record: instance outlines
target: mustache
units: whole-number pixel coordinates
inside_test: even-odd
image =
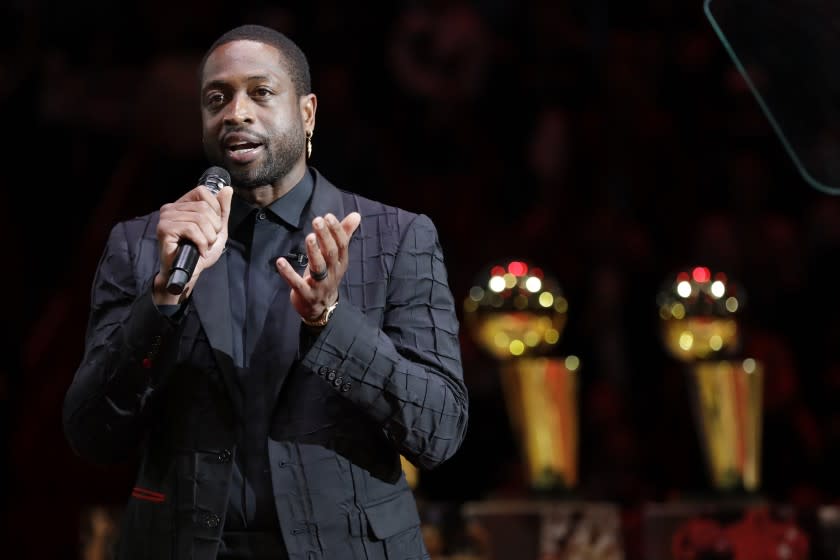
[[[254,143],[267,144],[269,140],[267,136],[251,131],[245,126],[238,125],[224,129],[220,139],[221,143],[224,144],[229,136],[236,134],[246,137],[250,141]]]

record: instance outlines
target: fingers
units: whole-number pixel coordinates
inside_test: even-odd
[[[226,224],[230,209],[232,191],[231,187],[224,187],[216,197],[205,187],[199,186],[190,191],[173,203],[164,205],[161,209],[158,232],[160,240],[175,243],[183,239],[188,239],[198,248],[202,255],[206,256],[208,249],[215,243]]]
[[[317,281],[312,275],[326,270],[333,277],[334,283],[338,282],[346,269],[348,261],[348,249],[350,238],[359,225],[361,218],[360,214],[356,212],[351,212],[340,222],[331,212],[322,217],[316,217],[312,223],[314,232],[307,235],[305,239],[306,249],[309,263],[308,268],[308,275],[300,278],[304,285],[313,287]],[[285,262],[285,259],[278,259],[278,271],[280,271],[280,261]],[[307,279],[311,279],[312,284],[307,284]]]
[[[339,260],[342,262],[347,262],[347,249],[349,245],[349,240],[359,225],[361,220],[361,215],[357,212],[352,212],[346,216],[339,225],[338,228],[343,235],[341,236],[345,241],[339,245]]]
[[[361,217],[358,213],[353,212],[340,222],[333,214],[329,213],[322,217],[317,217],[312,221],[314,233],[309,234],[306,239],[306,248],[309,260],[308,277],[317,282],[324,281],[316,277],[322,272],[332,275],[338,280],[342,277],[347,263],[347,254],[350,237],[358,226]]]
[[[306,247],[309,263],[308,268],[310,277],[323,272],[329,272],[323,254],[320,250],[316,234],[311,233],[306,236]]]
[[[359,225],[361,220],[361,215],[357,212],[351,212],[342,220],[341,224],[348,238],[354,233],[356,229]]]
[[[187,239],[192,242],[204,253],[209,246],[215,243],[222,226],[221,217],[214,213],[207,213],[206,206],[202,208],[194,206],[201,203],[183,203],[179,205],[169,205],[162,209],[159,227],[161,233],[168,238]]]
[[[326,219],[321,217],[316,217],[313,221],[313,225],[314,233],[307,235],[307,251],[309,258],[308,277],[315,287],[315,283],[323,282],[322,274],[331,275],[336,278],[335,264],[337,252],[336,243],[330,230],[330,226]]]
[[[313,220],[314,238],[317,242],[317,248],[321,251],[310,255],[310,259],[315,258],[315,270],[323,270],[319,265],[323,262],[331,269],[338,269],[347,264],[347,252],[350,238],[360,223],[361,217],[359,213],[351,212],[341,222],[331,213],[326,214],[323,218],[318,217]],[[312,245],[308,241],[308,250]]]
[[[297,291],[305,297],[309,297],[311,294],[311,289],[304,278],[301,277],[284,257],[279,257],[276,262],[276,268],[278,272],[286,281],[292,289]]]
[[[283,257],[276,260],[276,267],[279,274],[284,278],[291,288],[290,294],[291,302],[301,317],[312,319],[319,317],[327,307],[337,300],[339,287],[349,262],[348,251],[350,239],[359,225],[361,217],[357,212],[351,212],[340,222],[334,215],[329,213],[322,217],[317,217],[312,221],[313,232],[307,235],[305,241],[309,264],[305,275],[301,277]],[[322,272],[326,274],[319,280],[316,276]]]
[[[190,240],[196,247],[202,256],[205,256],[210,246],[216,241],[217,233],[213,230],[206,230],[193,221],[172,222],[166,228],[165,233],[169,240],[173,238],[180,240]]]
[[[186,193],[176,201],[176,204],[183,202],[198,202],[203,201],[210,207],[212,211],[218,215],[221,215],[221,198],[213,195],[213,194],[206,186],[197,186]],[[221,190],[219,194],[221,196]]]
[[[221,210],[220,214],[223,227],[227,225],[231,207],[231,203],[233,192],[233,188],[230,186],[225,186],[218,193],[215,198],[219,205]]]

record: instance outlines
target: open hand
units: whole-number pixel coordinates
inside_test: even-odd
[[[284,257],[277,258],[276,265],[279,274],[284,278],[291,288],[290,299],[293,306],[303,319],[312,321],[321,317],[326,309],[338,299],[338,287],[348,267],[348,246],[351,237],[360,223],[361,217],[358,212],[351,212],[340,223],[334,215],[329,213],[322,217],[317,217],[312,221],[314,232],[306,236],[306,247],[309,263],[302,276],[298,274]]]

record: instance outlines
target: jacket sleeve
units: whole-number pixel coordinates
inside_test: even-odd
[[[388,283],[382,329],[374,325],[353,305],[339,303],[328,324],[301,361],[301,365],[332,383],[336,390],[367,412],[382,428],[384,434],[406,458],[416,465],[428,469],[435,467],[453,455],[461,445],[466,431],[468,414],[468,396],[464,382],[458,337],[459,325],[436,230],[429,217],[419,215],[408,225],[398,248]]]
[[[107,463],[126,459],[136,450],[145,433],[150,403],[168,362],[173,361],[167,350],[178,324],[160,313],[152,300],[150,288],[152,278],[146,279],[144,288],[138,289],[125,224],[119,224],[112,229],[96,270],[90,296],[91,305],[85,337],[83,358],[65,395],[63,406],[63,426],[69,444],[78,455],[97,463]]]

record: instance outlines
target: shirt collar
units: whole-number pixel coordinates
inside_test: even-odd
[[[265,210],[296,229],[302,228],[303,213],[312,195],[314,182],[311,172],[307,169],[300,181],[288,192],[268,205]],[[228,224],[229,231],[235,231],[249,215],[258,208],[234,193]]]

